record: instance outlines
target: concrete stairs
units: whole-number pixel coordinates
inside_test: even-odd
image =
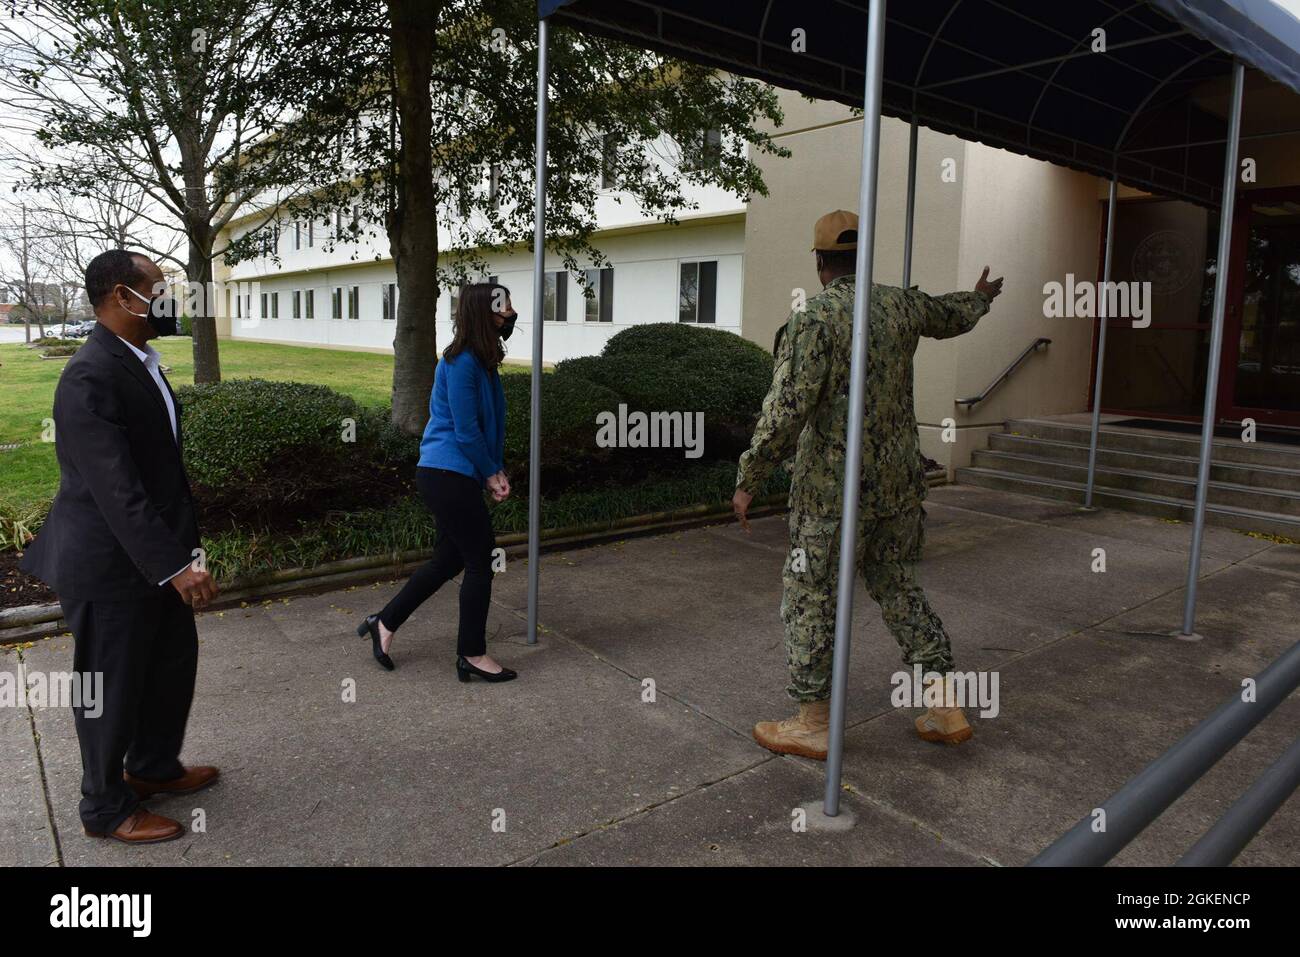
[[[1125,509],[1161,517],[1190,521],[1193,515],[1200,434],[1167,433],[1102,425],[1099,437],[1094,506]],[[1300,446],[1266,443],[1244,443],[1235,438],[1215,438],[1206,513],[1206,523],[1300,540]],[[1079,503],[1083,502],[1087,476],[1089,425],[1053,419],[1021,419],[1009,421],[1004,432],[991,434],[988,449],[975,451],[970,467],[956,469],[956,482]]]

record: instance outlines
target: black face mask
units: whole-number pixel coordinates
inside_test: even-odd
[[[146,313],[138,318],[144,318],[160,337],[173,336],[177,334],[178,328],[177,320],[178,312],[178,305],[172,297],[156,297],[152,299],[147,299],[130,287],[126,287],[132,294],[147,303]]]
[[[499,332],[501,339],[508,340],[512,334],[517,318],[517,313],[505,317],[504,324],[500,327]]]

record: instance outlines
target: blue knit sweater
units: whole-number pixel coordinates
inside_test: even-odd
[[[484,486],[487,478],[503,469],[506,406],[504,392],[498,372],[486,372],[471,351],[464,351],[453,357],[442,359],[437,365],[430,403],[430,417],[421,442],[418,466],[444,469],[468,475]]]

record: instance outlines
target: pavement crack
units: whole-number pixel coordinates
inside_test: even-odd
[[[49,783],[41,747],[41,737],[36,725],[35,716],[29,700],[25,704],[28,723],[32,737],[38,772],[40,777],[42,797],[54,846],[56,866],[63,867],[65,865],[58,828],[50,795]],[[17,652],[20,665],[25,665],[25,659],[21,645]]]
[[[569,845],[599,831],[616,826],[684,798],[698,794],[712,787],[747,773],[780,758],[777,754],[770,754],[751,764],[711,780],[703,782],[690,790],[673,795],[594,825],[582,831],[556,841],[539,851],[535,851],[508,862],[504,866],[511,867],[541,856],[560,847]]]
[[[841,787],[847,793],[897,821],[907,824],[933,837],[936,841],[972,858],[996,866],[1004,866],[995,859],[985,853],[944,835],[921,819],[902,811],[887,802],[868,794],[859,787],[842,779]],[[824,785],[825,775],[818,767],[814,767],[804,760],[787,758],[789,762],[809,774],[822,780]]]

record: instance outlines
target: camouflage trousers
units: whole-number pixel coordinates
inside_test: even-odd
[[[783,571],[783,598],[781,608],[791,680],[787,692],[794,700],[804,702],[829,698],[836,611],[840,519],[790,513],[790,549]],[[914,574],[914,563],[919,559],[924,536],[925,511],[919,506],[909,511],[861,520],[858,547],[858,569],[873,600],[879,605],[885,623],[901,648],[903,661],[910,667],[918,663],[927,671],[951,672],[953,664],[949,638]]]

